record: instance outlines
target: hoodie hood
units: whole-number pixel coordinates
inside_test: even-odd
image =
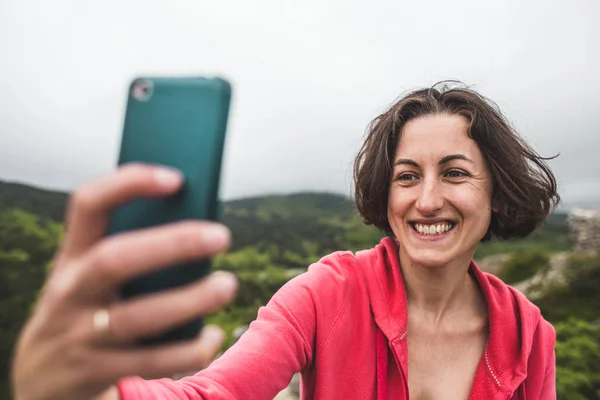
[[[474,382],[481,381],[482,375],[487,375],[498,389],[499,398],[506,398],[511,395],[527,377],[528,362],[532,347],[535,332],[541,319],[540,311],[525,296],[496,277],[482,271],[473,260],[470,266],[470,271],[476,279],[485,297],[487,303],[489,323],[489,337]],[[407,340],[404,340],[407,332],[407,300],[398,257],[399,247],[393,239],[386,237],[373,250],[356,253],[366,278],[372,312],[376,323],[391,345],[403,347],[397,360],[403,370],[407,372]]]

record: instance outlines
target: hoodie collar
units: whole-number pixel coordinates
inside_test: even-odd
[[[487,342],[484,356],[487,369],[498,386],[505,390],[514,391],[526,378],[527,362],[532,345],[532,338],[540,316],[539,309],[530,305],[524,295],[510,287],[494,276],[484,272],[472,260],[470,270],[476,279],[485,297],[487,303],[490,335]],[[373,249],[357,253],[357,258],[366,277],[372,311],[377,325],[391,343],[403,342],[407,332],[408,311],[406,294],[403,282],[398,255],[399,248],[394,239],[386,237]],[[406,353],[399,360],[406,371],[407,366]]]

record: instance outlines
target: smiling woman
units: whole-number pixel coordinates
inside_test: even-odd
[[[393,178],[392,162],[415,166],[416,162],[395,157],[401,138],[416,119],[428,117],[451,117],[455,124],[463,124],[458,130],[472,141],[470,146],[476,146],[478,155],[483,159],[487,173],[491,175],[495,208],[484,241],[491,239],[492,235],[502,238],[524,237],[531,233],[560,201],[554,176],[545,162],[547,158],[541,157],[517,134],[495,104],[475,91],[460,87],[452,88],[443,83],[428,89],[423,89],[410,93],[397,102],[386,112],[373,121],[369,134],[355,162],[355,197],[358,207],[366,222],[377,226],[389,234],[393,234],[387,218],[387,195],[391,187],[389,183]],[[430,132],[427,145],[444,137],[452,122],[438,122],[439,128],[446,131]],[[465,159],[468,155],[460,153],[454,155],[446,154],[439,164],[456,158]],[[435,123],[430,122],[429,126],[436,130]]]
[[[519,137],[494,104],[476,92],[462,87],[438,89],[434,87],[408,94],[375,120],[355,163],[355,196],[358,208],[367,224],[374,224],[394,239],[408,302],[408,385],[411,394],[428,398],[444,398],[444,393],[453,392],[460,398],[467,398],[477,382],[473,381],[483,352],[489,361],[486,347],[494,338],[491,304],[495,302],[478,280],[478,271],[472,260],[477,244],[494,236],[503,238],[524,237],[542,223],[559,201],[554,177],[542,158]],[[548,398],[546,394],[541,397],[534,391],[528,398]],[[525,307],[536,308],[523,299]],[[473,328],[456,328],[472,324]],[[516,314],[513,323],[520,320]]]
[[[83,245],[73,246],[79,236],[102,231],[110,209],[120,201],[149,194],[166,195],[181,187],[181,176],[147,166],[129,166],[78,191],[70,207],[67,234],[43,296],[17,347],[13,375],[16,399],[87,398],[116,399],[273,399],[290,381],[293,375],[300,371],[303,399],[520,399],[555,399],[555,331],[528,299],[496,277],[482,271],[473,260],[476,245],[495,236],[503,238],[524,237],[541,224],[559,201],[555,179],[544,160],[521,140],[491,101],[464,87],[433,87],[408,94],[375,120],[355,161],[356,205],[365,222],[377,226],[387,234],[376,247],[354,253],[342,250],[324,257],[279,290],[237,342],[204,370],[180,380],[143,378],[166,376],[205,366],[220,346],[219,333],[207,327],[196,342],[141,349],[132,345],[135,338],[195,315],[211,313],[231,300],[236,285],[223,273],[187,288],[150,296],[142,301],[109,301],[126,275],[157,268],[160,260],[208,257],[224,249],[230,241],[226,231],[214,224],[181,224],[111,239],[93,238]],[[89,282],[100,281],[103,291],[92,297]],[[103,313],[100,328],[93,325],[99,309]]]

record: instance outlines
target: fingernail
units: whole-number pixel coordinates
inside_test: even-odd
[[[217,345],[221,344],[224,338],[224,334],[222,330],[216,327],[211,326],[207,326],[203,329],[202,336],[203,338],[215,345]]]
[[[215,272],[214,279],[215,280],[214,284],[219,292],[228,296],[230,296],[237,288],[237,281],[234,277],[227,273]]]
[[[230,235],[230,232],[228,228],[221,224],[211,224],[206,227],[206,229],[203,233],[203,237],[207,239],[212,244],[216,246],[224,246],[229,239]]]
[[[178,184],[183,180],[183,176],[178,170],[166,167],[159,167],[155,172],[155,178],[157,182],[161,185],[168,186],[174,186]]]

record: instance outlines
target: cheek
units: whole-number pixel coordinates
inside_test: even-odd
[[[409,208],[409,204],[408,197],[406,192],[402,193],[398,188],[391,188],[389,192],[388,201],[388,218],[394,218],[403,217],[406,213]]]
[[[400,227],[402,224],[402,219],[406,216],[409,209],[410,208],[409,203],[407,200],[408,197],[406,193],[402,193],[397,189],[395,190],[391,188],[389,193],[388,200],[387,216],[388,222],[394,232],[395,235],[398,236]]]
[[[457,191],[453,196],[456,206],[462,213],[465,218],[470,220],[477,224],[481,224],[483,229],[487,230],[488,225],[491,217],[491,194],[486,190],[472,188],[474,190],[464,191]]]

